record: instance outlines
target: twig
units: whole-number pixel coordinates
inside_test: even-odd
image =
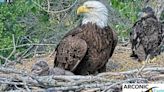
[[[133,79],[122,80],[124,81],[117,82],[109,86],[105,89],[101,92],[106,92],[111,88],[119,84],[120,84],[133,81],[149,81],[147,79],[139,78],[131,78]]]
[[[9,56],[6,58],[4,66],[5,65],[8,63],[9,59],[16,51],[16,47],[14,34],[12,34],[13,44],[13,49]]]
[[[15,39],[14,34],[12,34],[13,44],[13,50],[7,58],[8,59],[15,53],[16,49]]]
[[[11,60],[7,59],[7,58],[0,55],[0,58],[3,59],[8,62],[13,62]]]
[[[111,72],[100,73],[96,76],[102,76],[115,75],[119,75],[117,76],[122,75],[124,75],[133,74],[139,71],[137,70],[139,69],[135,69],[133,70],[121,72],[113,72],[115,73]],[[152,67],[148,68],[145,68],[141,71],[143,72],[148,71],[156,71],[160,72],[160,71],[164,72],[164,67]]]
[[[99,88],[104,89],[104,87],[106,87],[112,84],[111,82],[106,82],[108,83],[92,83],[79,85],[73,86],[57,87],[51,89],[53,92],[54,90],[59,91],[64,90],[62,91],[67,90],[74,90],[78,89],[91,88]]]
[[[151,79],[160,79],[164,80],[164,74],[159,75],[153,76],[152,75]]]
[[[3,67],[1,65],[0,70],[0,72],[7,74],[12,73],[18,74],[22,74],[22,75],[26,73],[25,71],[18,70],[13,68]]]
[[[110,76],[108,75],[115,76],[120,76],[124,75],[124,73],[116,72],[105,72],[103,73],[99,73],[97,76],[101,77],[106,76]]]
[[[55,48],[50,54],[49,57],[52,57],[52,55],[54,59],[55,58],[57,53]]]
[[[47,4],[48,8],[47,10],[49,13],[50,9],[50,2],[51,1],[47,0]]]
[[[26,81],[27,80],[22,79],[25,89],[26,87],[27,92],[31,92],[31,91],[27,85],[28,85]]]
[[[0,84],[5,84],[18,85],[23,85],[25,84],[21,82],[17,82],[5,81],[1,81],[0,79]]]
[[[113,75],[118,76],[126,74],[134,74],[138,72],[138,70],[127,71],[118,73],[116,72],[117,73],[106,72],[106,75],[105,73],[97,75],[98,76],[90,76],[72,75],[74,76],[61,75],[55,76],[57,75],[41,76],[34,76],[29,73],[25,71],[18,70],[13,68],[5,67],[0,67],[0,72],[5,73],[5,74],[0,75],[0,83],[6,84],[17,85],[15,86],[20,85],[25,86],[26,90],[30,91],[31,89],[28,88],[35,87],[40,87],[44,88],[55,87],[54,90],[74,90],[88,88],[99,88],[105,91],[110,90],[114,87],[120,84],[131,81],[134,82],[139,81],[143,81],[147,82],[149,78],[146,77],[142,78],[130,78],[126,80],[112,80],[108,78],[106,78],[106,76]],[[141,72],[150,71],[162,72],[164,71],[164,67],[155,67],[151,68],[146,68],[141,71]],[[12,75],[11,77],[11,73],[13,73]],[[163,79],[163,76],[159,76],[162,77]],[[7,75],[10,74],[10,76]],[[7,80],[10,79],[12,80]],[[8,81],[5,81],[6,80]]]
[[[36,46],[57,46],[54,44],[41,44],[34,43],[30,44],[24,44],[16,46],[16,48],[19,48],[27,46],[33,46],[31,45]],[[8,47],[10,48],[6,48],[0,49],[0,51],[9,50],[15,48],[13,47]]]
[[[19,62],[23,57],[24,59],[24,56],[35,46],[33,45],[31,46],[19,57],[17,57],[17,61]]]
[[[43,10],[49,13],[55,14],[68,11],[69,10],[76,4],[78,0],[75,0],[75,2],[67,8],[59,11],[49,11],[45,9],[40,5],[36,2],[32,0],[33,3]]]
[[[150,59],[150,55],[148,55],[146,59],[146,61],[142,61],[144,64],[143,65],[137,73],[136,75],[139,76],[140,74],[146,66],[146,65],[149,61]]]

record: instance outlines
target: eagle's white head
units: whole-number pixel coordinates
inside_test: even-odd
[[[102,28],[105,28],[103,27],[107,26],[108,18],[108,10],[105,5],[98,1],[86,1],[88,2],[84,2],[84,4],[77,9],[77,13],[78,15],[81,14],[85,15],[83,17],[82,24],[86,24],[90,22],[94,24],[94,23],[98,26]]]

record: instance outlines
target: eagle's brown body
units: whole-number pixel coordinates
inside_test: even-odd
[[[146,59],[149,54],[151,59],[152,58],[154,58],[152,57],[159,55],[161,51],[160,49],[162,44],[162,39],[163,39],[162,35],[163,31],[162,30],[162,26],[161,24],[153,14],[152,16],[148,16],[144,18],[142,18],[138,21],[136,22],[132,28],[132,31],[130,35],[130,39],[132,44],[132,56],[138,58],[139,61],[142,61]]]
[[[54,63],[55,66],[65,68],[63,69],[69,70],[75,73],[76,74],[81,74],[83,75],[96,73],[94,72],[98,71],[100,72],[105,70],[105,65],[110,57],[112,56],[114,50],[117,43],[117,37],[115,33],[110,27],[100,28],[97,26],[96,25],[96,24],[89,23],[87,24],[81,25],[77,27],[71,31],[66,34],[66,35],[61,41],[58,45],[56,49],[56,55]]]

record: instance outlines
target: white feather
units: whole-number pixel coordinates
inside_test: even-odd
[[[94,24],[94,23],[98,26],[102,28],[105,28],[103,27],[107,26],[108,22],[108,10],[105,5],[98,1],[88,1],[83,4],[83,5],[87,7],[93,7],[89,12],[84,14],[84,17],[82,21],[82,24],[86,24],[90,22]]]

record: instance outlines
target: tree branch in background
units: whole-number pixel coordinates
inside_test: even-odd
[[[45,11],[49,13],[52,13],[52,14],[57,14],[57,13],[65,12],[69,10],[77,3],[78,0],[75,0],[75,2],[67,8],[66,9],[60,10],[59,11],[49,11],[50,8],[50,5],[48,4],[48,9],[47,10],[41,6],[41,5],[36,2],[34,0],[31,1],[36,5],[37,5],[38,7]],[[49,3],[49,2],[48,3]]]
[[[14,34],[12,34],[13,44],[13,49],[9,56],[7,57],[7,61],[5,61],[5,64],[9,63],[8,60],[9,58],[10,60],[10,58],[16,51],[16,46]]]
[[[14,46],[17,48],[19,48],[27,46],[55,46],[55,44],[42,44],[32,43],[30,44],[25,44]],[[9,50],[15,48],[13,47],[7,47],[9,48],[4,48],[0,49],[0,51]]]
[[[12,62],[12,61],[0,55],[0,58],[8,62]]]

